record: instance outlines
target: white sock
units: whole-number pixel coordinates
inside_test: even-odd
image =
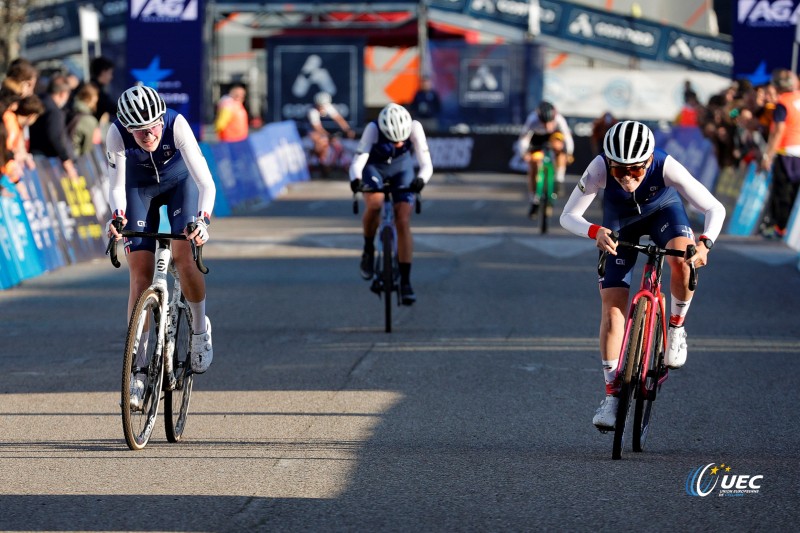
[[[605,381],[606,384],[610,384],[614,381],[618,364],[618,358],[613,360],[603,360],[602,363]]]
[[[205,313],[205,298],[201,302],[193,302],[187,301],[192,315],[192,327],[194,334],[200,334],[206,332]]]
[[[671,314],[669,324],[676,327],[683,326],[684,321],[691,303],[691,299],[684,301],[678,299],[673,295],[671,295],[670,304],[670,312]]]
[[[564,168],[559,168],[557,169],[556,170],[555,176],[557,182],[562,183],[565,181],[565,177],[566,169]]]

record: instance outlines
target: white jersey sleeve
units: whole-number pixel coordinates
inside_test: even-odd
[[[599,155],[592,160],[580,179],[578,184],[569,197],[560,217],[560,224],[573,234],[589,238],[589,230],[594,225],[583,217],[585,213],[601,189],[605,189],[607,176],[603,158]]]
[[[555,119],[556,123],[556,131],[560,132],[564,135],[565,139],[565,151],[568,155],[572,155],[574,152],[574,140],[570,129],[564,116],[560,114],[558,114]]]
[[[378,140],[378,130],[376,124],[372,122],[366,126],[363,132],[356,151],[356,154],[351,163],[349,170],[349,174],[350,180],[361,179],[364,167],[366,166],[372,147]]]
[[[191,176],[199,188],[198,212],[212,213],[215,201],[216,189],[209,167],[200,149],[199,145],[189,124],[182,115],[178,115],[174,121],[173,128],[176,148],[180,151]]]
[[[126,181],[126,162],[124,142],[116,125],[112,123],[109,128],[106,135],[106,147],[107,167],[109,182],[109,196],[108,200],[112,213],[118,210],[124,214],[127,207],[127,201],[125,189]]]
[[[412,127],[409,140],[413,145],[416,158],[419,165],[419,169],[417,176],[423,179],[427,183],[433,175],[433,166],[430,151],[423,128],[420,122],[413,120]]]
[[[689,171],[679,162],[671,156],[667,156],[664,163],[664,181],[667,186],[674,187],[682,197],[688,201],[693,207],[705,215],[703,234],[713,241],[717,239],[722,229],[726,213],[724,206],[713,196],[703,184],[693,177]]]

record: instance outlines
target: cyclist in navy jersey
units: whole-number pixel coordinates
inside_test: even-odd
[[[408,111],[400,105],[392,103],[382,109],[377,120],[368,124],[363,133],[349,171],[351,188],[356,193],[362,186],[377,191],[382,190],[384,179],[388,179],[392,188],[408,188],[415,192],[420,192],[432,176],[433,167],[425,134],[422,125],[411,117]],[[398,239],[398,257],[400,273],[400,297],[403,305],[411,305],[417,300],[410,281],[413,248],[413,241],[410,226],[411,211],[415,201],[415,193],[393,193],[395,221]],[[372,279],[374,272],[374,238],[380,223],[380,215],[383,202],[383,193],[364,192],[364,199],[366,207],[363,219],[364,247],[360,267],[362,277],[366,280]],[[420,168],[416,173],[412,151]]]
[[[616,241],[612,240],[611,232],[619,231],[619,241],[638,242],[641,236],[646,235],[661,248],[685,249],[696,242],[681,196],[705,216],[703,234],[696,240],[697,254],[687,259],[667,257],[670,270],[670,314],[665,362],[669,368],[679,368],[685,363],[687,355],[686,333],[683,326],[693,294],[688,288],[690,260],[697,268],[707,264],[709,251],[722,228],[725,212],[723,205],[675,159],[655,146],[652,130],[635,120],[616,123],[607,133],[603,143],[603,153],[592,160],[566,204],[560,219],[562,226],[574,234],[594,239],[598,248],[616,257],[607,261],[605,276],[599,279],[602,307],[600,327],[600,347],[606,383],[606,395],[592,422],[603,432],[614,428],[617,405],[617,385],[614,380],[624,333],[632,271],[638,255],[635,250],[617,249]],[[583,215],[602,188],[603,190],[603,225],[590,223]]]
[[[209,239],[208,228],[216,192],[210,170],[189,124],[182,115],[167,107],[164,101],[153,88],[142,86],[134,86],[126,90],[117,101],[117,117],[108,130],[106,144],[110,184],[109,203],[113,214],[112,220],[121,219],[125,229],[146,232],[158,232],[160,218],[159,207],[166,206],[172,233],[184,233],[199,246]],[[176,241],[172,245],[173,256],[180,275],[182,289],[191,310],[193,335],[191,346],[191,363],[194,373],[204,373],[213,359],[210,322],[205,313],[206,283],[194,262],[189,241]],[[140,294],[153,282],[156,243],[153,238],[125,238],[124,246],[130,271],[129,316]],[[109,237],[122,238],[110,221],[108,225]],[[132,405],[140,401],[135,395],[141,393],[133,382]],[[195,230],[188,234],[186,227],[191,221],[196,223]]]

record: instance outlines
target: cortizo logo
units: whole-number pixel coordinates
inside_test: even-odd
[[[147,22],[182,21],[190,21],[198,19],[198,0],[132,0],[130,4],[130,15],[132,19],[137,19]]]
[[[692,469],[688,474],[685,485],[686,493],[691,496],[706,497],[717,491],[717,496],[721,497],[742,496],[750,494],[758,494],[761,488],[764,475],[746,475],[733,473],[731,465],[723,463],[719,465],[715,463],[711,463]]]

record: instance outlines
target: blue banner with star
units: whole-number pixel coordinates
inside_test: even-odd
[[[755,86],[769,83],[772,71],[779,68],[791,68],[793,50],[797,25],[797,12],[800,7],[800,0],[762,0],[758,2],[737,2],[733,31],[734,79],[748,78]]]
[[[151,0],[130,1],[127,22],[127,73],[130,86],[140,83],[153,88],[159,92],[169,108],[173,109],[185,116],[199,140],[203,116],[202,112],[204,57],[203,28],[203,2],[199,0],[176,0],[168,2],[158,2]]]

